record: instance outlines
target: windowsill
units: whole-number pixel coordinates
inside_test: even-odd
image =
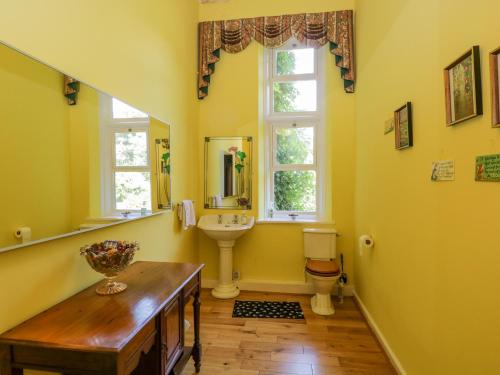
[[[2,253],[26,247],[60,239],[74,236],[110,227],[144,219],[153,217],[165,214],[168,210],[163,211],[159,211],[151,213],[145,216],[131,217],[121,220],[116,220],[116,221],[90,227],[83,229],[65,233],[53,236],[30,241],[25,243],[0,248],[0,253]]]
[[[151,216],[153,213],[153,211],[149,210],[144,214],[140,214],[142,213],[139,211],[132,211],[127,215],[125,216],[118,212],[114,213],[110,213],[110,214],[96,219],[105,221],[107,220],[112,221],[120,220],[135,219],[146,216]]]
[[[294,220],[290,218],[282,217],[276,218],[261,218],[256,221],[257,224],[316,224],[335,225],[335,221],[330,220],[318,219],[298,218]]]

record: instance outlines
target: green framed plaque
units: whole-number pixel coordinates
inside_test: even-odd
[[[476,181],[483,181],[500,182],[500,154],[494,154],[490,155],[476,156],[476,169],[475,176]]]

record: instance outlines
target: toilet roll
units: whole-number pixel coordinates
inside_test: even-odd
[[[15,230],[15,237],[19,239],[21,239],[22,243],[25,243],[30,241],[31,239],[31,228],[27,227],[21,227]]]
[[[374,247],[374,242],[373,238],[369,235],[365,234],[365,235],[360,236],[359,241],[359,252],[360,256],[362,255],[365,249],[370,249]]]

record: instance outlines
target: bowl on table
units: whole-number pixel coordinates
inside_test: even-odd
[[[119,293],[125,290],[127,287],[126,283],[114,281],[118,274],[126,268],[130,264],[133,259],[135,252],[139,250],[139,244],[135,242],[107,240],[103,242],[85,246],[80,249],[80,254],[85,257],[89,265],[97,272],[104,274],[106,280],[104,284],[96,288],[97,295],[109,295]]]

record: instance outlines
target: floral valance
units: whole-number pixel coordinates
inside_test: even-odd
[[[66,75],[64,77],[64,95],[67,99],[69,105],[75,105],[77,104],[77,100],[78,94],[80,87],[80,82],[77,80],[73,78]]]
[[[345,92],[354,93],[355,72],[354,55],[353,10],[338,11],[252,18],[221,21],[208,21],[199,23],[199,61],[198,84],[198,96],[201,100],[207,95],[211,77],[215,70],[215,65],[220,59],[220,49],[230,53],[237,53],[242,51],[254,40],[266,47],[273,48],[281,46],[293,37],[302,43],[317,48],[329,43],[330,52],[335,56],[336,64],[341,70],[341,75],[344,81]]]

